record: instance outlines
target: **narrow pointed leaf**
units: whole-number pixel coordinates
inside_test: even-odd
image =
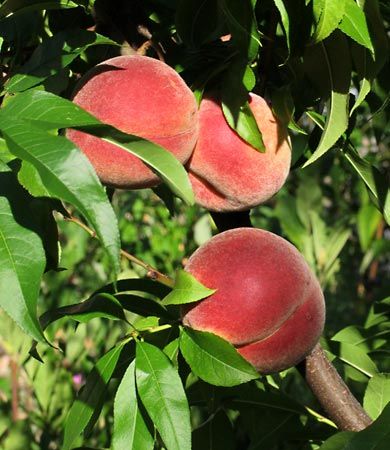
[[[355,434],[342,450],[388,450],[390,438],[390,431],[389,427],[390,417],[390,403],[385,408],[382,413],[375,421],[375,422],[362,431]]]
[[[36,125],[49,130],[61,128],[75,128],[99,137],[106,141],[118,146],[139,158],[153,169],[171,189],[175,193],[188,204],[194,204],[194,197],[189,179],[186,171],[182,164],[169,152],[162,147],[147,140],[121,131],[109,125],[104,124],[96,118],[72,102],[45,91],[30,90],[16,95],[2,111],[9,117],[19,118],[31,121]]]
[[[46,341],[38,321],[36,308],[41,279],[44,272],[46,261],[42,240],[38,233],[32,209],[30,208],[32,199],[17,182],[16,178],[13,173],[3,164],[0,170],[0,305],[25,332],[38,341]]]
[[[116,217],[104,190],[87,158],[69,141],[61,136],[53,136],[27,122],[13,118],[9,120],[8,116],[4,116],[1,125],[2,131],[11,152],[16,156],[31,163],[37,170],[43,183],[52,196],[70,203],[80,211],[93,227],[106,250],[110,258],[115,273],[119,272],[119,235]]]
[[[211,333],[198,331],[186,328],[182,330],[180,337],[180,349],[185,359],[195,374],[208,383],[219,386],[233,386],[250,381],[259,377],[258,373],[253,366],[246,361],[237,351],[232,345],[223,339]]]
[[[152,450],[154,446],[154,440],[147,427],[145,421],[139,408],[136,389],[135,374],[135,360],[129,366],[124,375],[116,393],[114,404],[114,413],[113,450]]]
[[[166,305],[191,303],[200,300],[213,294],[217,290],[213,289],[210,289],[204,286],[194,277],[189,273],[183,270],[179,270],[176,274],[175,283],[173,290],[164,298],[162,303]]]
[[[223,80],[222,95],[222,109],[226,120],[229,125],[240,137],[251,145],[260,152],[264,152],[265,148],[261,133],[248,102],[249,96],[248,92],[251,90],[255,81],[252,70],[247,66],[245,61],[238,59],[229,67]]]
[[[243,0],[239,2],[232,0],[219,0],[219,6],[225,18],[232,35],[232,39],[239,49],[242,54],[246,56],[249,61],[252,61],[256,56],[259,48],[261,44],[254,11],[254,6],[250,0]]]
[[[78,4],[69,0],[53,0],[49,1],[39,0],[6,0],[0,7],[0,19],[8,16],[13,15],[21,14],[33,11],[56,9],[64,9],[75,8],[79,6]]]
[[[113,320],[126,320],[123,309],[119,301],[113,295],[101,293],[93,296],[83,302],[61,307],[56,309],[47,311],[40,317],[40,321],[44,329],[50,324],[64,317],[70,317],[78,322],[85,323],[95,318],[105,318]]]
[[[328,40],[319,44],[322,47],[324,59],[327,68],[331,90],[331,97],[324,129],[321,139],[316,150],[303,167],[306,167],[314,162],[328,151],[333,146],[346,130],[348,125],[348,96],[351,74],[351,68],[348,44],[344,35],[340,33],[335,33]],[[340,65],[340,58],[344,62]]]
[[[113,373],[120,356],[123,346],[121,345],[112,349],[101,358],[99,360],[94,368],[87,377],[85,385],[80,394],[73,404],[70,410],[66,420],[62,450],[69,450],[73,448],[73,443],[86,427],[88,423],[105,394],[107,386]]]
[[[285,5],[285,0],[274,0],[275,5],[277,8],[279,12],[284,33],[286,37],[286,40],[288,52],[288,58],[290,53],[291,47],[290,26],[290,20],[287,9]]]
[[[321,5],[319,9],[320,14],[318,23],[316,27],[312,38],[315,43],[317,43],[323,40],[329,36],[338,26],[343,17],[345,8],[345,0],[315,0],[315,3],[320,3]]]
[[[191,430],[189,408],[182,383],[178,373],[165,353],[156,347],[145,342],[137,342],[136,355],[136,383],[139,396],[143,404],[159,433],[164,443],[167,450],[191,450]]]
[[[365,393],[363,406],[372,419],[376,419],[382,412],[385,407],[390,401],[390,373],[383,373],[375,375],[370,379]]]
[[[49,77],[59,73],[62,69],[66,67],[78,56],[88,48],[95,45],[118,45],[117,43],[105,37],[91,31],[72,29],[71,31],[67,30],[57,33],[52,37],[43,41],[34,51],[31,57],[18,71],[18,73],[11,77],[6,83],[4,87],[9,93],[14,93],[23,91],[39,84]]]
[[[339,27],[344,33],[354,40],[359,44],[365,47],[373,54],[374,50],[370,36],[366,19],[364,12],[354,0],[345,0],[345,13]]]
[[[372,196],[375,205],[382,213],[387,223],[390,224],[390,192],[388,176],[386,174],[382,174],[377,168],[364,159],[352,148],[348,148],[344,155],[347,160],[359,176],[364,182]]]

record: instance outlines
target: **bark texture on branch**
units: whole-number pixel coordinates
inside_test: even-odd
[[[305,378],[308,385],[324,410],[332,421],[337,425],[340,430],[347,431],[359,431],[364,429],[373,422],[372,421],[339,375],[332,363],[327,358],[324,351],[318,343],[309,356],[303,362],[299,364],[298,368]],[[252,226],[250,218],[249,211],[234,213],[211,213],[214,221],[217,227],[220,232],[235,228]]]
[[[360,404],[353,395],[338,373],[333,365],[328,359],[320,344],[317,344],[311,353],[303,363],[305,379],[314,394],[320,403],[322,407],[339,429],[347,431],[360,431],[364,429],[373,422],[366,413]]]

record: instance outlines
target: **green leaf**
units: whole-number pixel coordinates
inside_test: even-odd
[[[6,0],[0,7],[0,19],[13,15],[22,14],[29,12],[35,11],[57,9],[64,9],[75,8],[79,6],[78,4],[69,0],[53,0],[49,1],[35,0]]]
[[[120,345],[115,347],[101,357],[94,368],[89,374],[84,387],[80,394],[73,404],[68,414],[65,425],[63,446],[61,450],[69,450],[73,448],[73,444],[76,439],[85,428],[93,415],[95,410],[99,405],[106,392],[107,386],[113,373],[124,345]]]
[[[232,129],[236,131],[239,136],[259,151],[264,152],[265,149],[261,133],[255,118],[249,106],[248,97],[248,87],[253,84],[253,73],[249,67],[241,60],[236,60],[229,68],[224,77],[222,87],[222,109],[227,122]]]
[[[211,384],[218,386],[233,386],[247,382],[260,377],[255,368],[244,359],[230,343],[219,337],[209,332],[202,332],[186,328],[182,330],[180,337],[180,349],[185,359],[193,371],[198,377]]]
[[[345,13],[339,27],[344,33],[354,40],[359,44],[365,47],[374,55],[374,50],[373,45],[371,40],[365,15],[363,11],[359,6],[354,0],[345,0]]]
[[[342,450],[387,450],[389,445],[390,435],[389,422],[390,424],[390,403],[385,408],[382,413],[375,421],[375,422],[362,431],[355,434],[349,442],[345,446]]]
[[[383,410],[390,401],[390,373],[382,373],[373,376],[369,381],[364,397],[364,408],[371,417],[371,418],[376,419],[381,414]]]
[[[10,150],[14,155],[29,162],[36,168],[45,187],[53,197],[69,202],[79,210],[94,228],[110,258],[115,274],[119,272],[119,234],[117,226],[117,220],[108,198],[87,158],[69,141],[61,136],[53,136],[25,121],[18,120],[14,117],[10,120],[6,114],[2,119],[1,128]]]
[[[189,179],[186,171],[182,164],[169,152],[160,146],[142,138],[122,132],[111,126],[104,124],[87,112],[70,101],[45,91],[30,90],[16,95],[1,112],[9,117],[19,118],[31,121],[37,126],[50,130],[61,128],[75,128],[99,137],[106,141],[116,145],[138,157],[155,171],[170,188],[174,192],[188,204],[193,205],[194,197]]]
[[[331,94],[330,103],[324,130],[317,148],[303,167],[306,167],[322,156],[333,146],[346,130],[348,125],[348,96],[351,74],[351,68],[348,44],[345,36],[340,33],[333,33],[331,38],[319,44],[323,51],[324,61],[327,68],[331,89]],[[341,59],[344,64],[339,64]]]
[[[34,197],[50,197],[50,193],[45,187],[39,174],[39,173],[32,164],[26,161],[22,161],[21,168],[18,173],[18,180],[23,187]]]
[[[191,450],[191,429],[189,407],[182,383],[178,373],[166,355],[161,350],[154,346],[145,342],[137,342],[136,353],[136,382],[139,396],[143,404],[159,433],[164,443],[167,450]]]
[[[317,24],[312,38],[314,43],[318,43],[328,37],[338,26],[344,15],[345,4],[346,0],[314,0],[314,11],[318,14],[319,12],[319,19]]]
[[[352,438],[356,433],[351,431],[344,431],[335,434],[325,441],[324,443],[320,448],[320,450],[343,450],[346,448],[345,447]]]
[[[8,167],[3,164],[0,173],[0,305],[25,332],[38,341],[46,341],[38,321],[36,309],[41,279],[46,265],[45,253],[31,205],[32,199],[18,183],[14,174]]]
[[[72,319],[82,323],[86,323],[95,318],[106,318],[112,320],[122,320],[127,321],[120,302],[113,296],[109,294],[98,294],[91,297],[83,302],[54,309],[46,312],[40,317],[40,321],[44,329],[50,324],[64,317],[71,317]]]
[[[24,91],[41,83],[49,77],[58,74],[62,69],[66,67],[78,56],[88,48],[95,45],[119,45],[110,39],[100,35],[91,31],[72,29],[59,32],[50,38],[43,41],[34,51],[31,57],[22,67],[18,69],[18,73],[11,77],[6,83],[4,87],[9,93],[14,93]]]
[[[286,40],[288,52],[288,57],[289,57],[291,49],[290,23],[290,20],[287,9],[285,5],[285,0],[274,0],[275,5],[279,12],[284,33],[286,37]]]
[[[326,273],[330,271],[341,251],[344,247],[351,234],[351,230],[348,228],[344,228],[344,226],[336,226],[332,231],[327,243],[326,254],[326,262],[324,266],[324,272]]]
[[[340,352],[339,357],[342,361],[360,372],[366,376],[371,377],[378,373],[378,369],[373,361],[367,354],[365,350],[361,348],[351,344],[345,342],[341,342],[340,347]],[[335,341],[340,338],[333,337],[332,340]]]
[[[198,280],[189,273],[183,270],[179,270],[176,274],[174,287],[172,291],[163,299],[163,305],[183,304],[195,302],[200,300],[211,295],[217,291],[214,289],[210,289],[201,284]]]
[[[375,206],[381,211],[388,225],[390,222],[390,190],[388,177],[380,172],[377,168],[361,157],[356,150],[349,146],[343,154],[355,171],[364,182],[371,194],[371,198],[373,198]]]
[[[145,421],[139,408],[136,389],[135,374],[135,360],[129,366],[124,375],[116,393],[114,404],[114,427],[112,444],[113,450],[153,450],[154,444],[154,440],[147,427]]]
[[[357,214],[357,228],[361,249],[365,252],[367,251],[374,238],[377,228],[381,220],[382,216],[378,210],[370,202],[360,208]]]

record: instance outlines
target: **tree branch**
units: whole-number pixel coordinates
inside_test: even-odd
[[[308,385],[329,417],[341,430],[350,431],[359,431],[367,427],[372,421],[339,375],[335,368],[327,358],[319,343],[317,344],[308,357],[301,363],[297,367],[303,375]],[[249,211],[235,213],[210,213],[217,227],[220,232],[230,229],[246,226],[251,227],[252,225],[250,220]]]
[[[326,356],[324,351],[318,343],[314,348],[309,356],[301,363],[304,367],[304,373],[306,381],[323,408],[333,421],[341,430],[350,431],[361,431],[373,422],[372,421],[339,375],[335,368]]]
[[[154,268],[150,265],[139,259],[133,255],[122,249],[121,248],[120,254],[128,260],[134,263],[143,268],[147,271],[146,276],[171,288],[174,286],[174,280],[168,276],[160,272]],[[64,216],[64,220],[74,223],[86,231],[92,238],[97,238],[95,231],[83,222],[69,213],[69,216]]]

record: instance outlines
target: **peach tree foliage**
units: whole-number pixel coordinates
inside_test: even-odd
[[[89,448],[138,449],[277,448],[338,449],[387,448],[390,392],[388,353],[390,303],[385,290],[388,273],[386,229],[390,219],[386,150],[388,145],[389,35],[390,11],[386,2],[375,0],[247,0],[239,2],[231,0],[64,1],[7,0],[0,3],[1,104],[0,117],[0,304],[2,308],[0,348],[18,366],[19,378],[0,384],[5,399],[0,418],[0,446],[7,448]],[[270,99],[275,114],[290,129],[293,162],[288,183],[273,200],[252,210],[253,225],[280,233],[298,248],[317,275],[329,304],[323,346],[374,423],[361,432],[338,430],[308,390],[299,372],[293,368],[278,375],[260,376],[224,339],[184,328],[179,323],[179,305],[200,300],[210,294],[210,290],[179,269],[183,258],[211,235],[207,212],[193,205],[193,195],[186,171],[166,150],[152,143],[104,124],[69,100],[77,79],[97,62],[141,46],[153,58],[162,53],[166,62],[182,75],[199,102],[206,90],[220,88],[224,117],[242,138],[259,151],[264,151],[262,137],[246,100],[250,90]],[[104,139],[143,159],[165,182],[154,191],[162,200],[143,192],[118,195],[103,187],[87,159],[64,135],[63,128],[73,127]],[[146,262],[145,272],[120,259],[122,247]],[[148,264],[175,278],[174,287],[152,280]],[[81,347],[92,340],[94,351],[71,355],[71,344]],[[24,380],[29,379],[33,410],[23,399]],[[82,377],[77,395],[72,391],[72,375]],[[50,345],[63,347],[68,364]],[[11,408],[11,400],[18,400],[19,415]],[[19,396],[11,393],[19,385]],[[184,242],[188,248],[176,250]]]

